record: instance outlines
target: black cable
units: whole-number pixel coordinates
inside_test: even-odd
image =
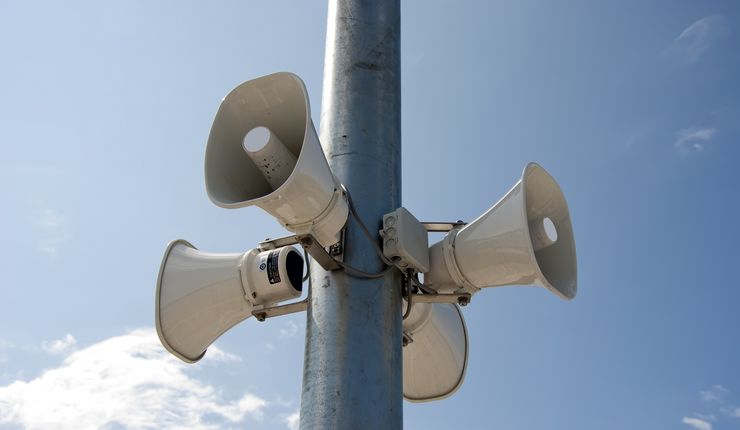
[[[423,293],[428,294],[437,294],[437,292],[432,289],[428,286],[422,283],[418,280],[418,273],[417,273],[412,277],[411,278],[411,282],[420,289]]]
[[[406,274],[405,278],[403,283],[404,287],[407,304],[402,320],[406,320],[410,314],[413,304],[413,298],[412,300],[413,293],[411,290],[412,278],[410,269]]]
[[[376,239],[372,235],[369,230],[359,216],[350,194],[348,190],[342,184],[342,187],[346,194],[350,211],[351,214],[358,224],[365,235],[372,244],[378,255],[381,260],[387,265],[393,265],[393,262],[384,255],[382,250],[378,244]]]
[[[387,273],[395,268],[395,266],[388,266],[380,272],[372,274],[356,268],[346,263],[342,262],[338,260],[335,260],[349,276],[362,279],[376,279],[384,277]]]
[[[335,259],[333,260],[350,276],[363,279],[376,279],[384,277],[389,271],[395,268],[395,266],[392,261],[387,258],[383,253],[375,238],[372,235],[357,213],[349,192],[343,184],[341,186],[347,198],[350,213],[373,246],[377,254],[387,267],[377,273],[369,273],[360,269],[358,269],[342,261]]]
[[[306,249],[304,247],[303,249],[304,261],[306,265],[306,273],[304,277],[302,278],[302,282],[304,282],[309,279],[310,279],[310,259]]]

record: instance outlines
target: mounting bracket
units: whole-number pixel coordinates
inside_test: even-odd
[[[311,234],[306,235],[293,235],[272,239],[268,238],[258,244],[259,248],[263,250],[269,250],[291,245],[299,244],[310,254],[312,258],[322,266],[326,270],[337,270],[341,268],[337,262],[315,239]]]

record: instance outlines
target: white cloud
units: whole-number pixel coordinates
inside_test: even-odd
[[[717,131],[715,128],[688,128],[678,132],[674,144],[674,148],[683,154],[688,154],[694,152],[702,152],[709,141],[716,135]]]
[[[66,334],[64,338],[51,341],[43,341],[41,345],[42,350],[50,354],[62,354],[68,352],[73,349],[76,344],[76,339],[70,334]]]
[[[700,391],[700,397],[705,401],[715,401],[719,400],[719,397],[714,392],[710,391]]]
[[[69,229],[67,218],[57,210],[47,207],[38,213],[33,222],[34,226],[39,230],[41,237],[38,249],[43,253],[47,254],[51,259],[56,258],[58,254],[59,246],[68,240],[71,236]]]
[[[300,417],[299,410],[297,410],[285,418],[284,421],[287,427],[291,430],[298,430],[299,428]]]
[[[243,360],[239,356],[224,351],[212,345],[208,347],[207,351],[200,363],[207,364],[213,363],[234,362],[240,362]]]
[[[690,64],[696,62],[718,37],[724,31],[724,17],[717,15],[704,17],[698,20],[682,31],[682,32],[671,44],[670,50],[680,56],[684,62]]]
[[[279,336],[282,338],[289,338],[293,337],[298,333],[299,327],[297,324],[292,321],[288,320],[286,326],[279,329]]]
[[[712,430],[712,424],[699,418],[683,417],[682,422],[687,425],[697,430]]]
[[[729,412],[730,416],[740,418],[740,407],[737,407]]]
[[[721,385],[716,384],[709,388],[710,389],[700,391],[700,396],[702,400],[709,401],[720,401],[723,395],[729,392],[726,388]]]
[[[262,411],[267,404],[265,400],[248,393],[238,399],[228,400],[214,387],[188,375],[188,367],[165,351],[153,329],[139,329],[124,335],[111,338],[70,354],[60,366],[46,371],[31,381],[16,381],[0,388],[0,424],[16,425],[28,430],[53,428],[58,430],[104,428],[158,429],[186,428],[191,429],[215,429],[242,422],[247,417],[261,419]],[[212,346],[208,350],[213,360],[229,359],[230,354],[215,352],[219,349]]]

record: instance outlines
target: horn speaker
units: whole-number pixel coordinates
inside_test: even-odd
[[[348,205],[339,182],[330,170],[311,119],[309,101],[304,83],[297,75],[283,72],[244,82],[229,93],[222,101],[213,123],[207,144],[205,160],[205,179],[208,196],[216,205],[226,208],[237,208],[256,205],[275,217],[287,229],[297,234],[311,234],[325,247],[336,243],[348,217]]]
[[[510,285],[538,285],[544,287],[564,299],[573,299],[577,292],[577,268],[575,246],[570,214],[563,193],[555,180],[539,165],[530,162],[525,168],[521,178],[505,196],[481,216],[462,228],[453,230],[443,239],[430,247],[430,271],[424,275],[425,283],[438,292],[466,291],[474,293],[483,288]]]
[[[185,240],[175,240],[169,244],[164,255],[157,282],[155,311],[156,329],[162,343],[168,351],[184,361],[192,363],[202,359],[208,346],[229,329],[250,316],[254,306],[267,305],[301,296],[304,260],[297,250],[290,246],[267,251],[253,249],[244,253],[220,254],[201,252]]]

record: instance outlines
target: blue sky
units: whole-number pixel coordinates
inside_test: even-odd
[[[406,2],[402,5],[403,203],[421,220],[471,220],[491,206],[518,179],[527,161],[540,162],[559,182],[571,207],[579,261],[579,295],[565,303],[543,289],[511,287],[483,290],[464,311],[471,340],[468,373],[463,387],[450,399],[426,404],[403,404],[406,429],[740,429],[740,286],[733,272],[739,262],[740,180],[740,6],[734,1],[524,1]],[[215,207],[206,197],[203,176],[205,142],[220,99],[240,82],[280,70],[298,73],[307,85],[317,126],[322,82],[326,8],[325,2],[90,2],[8,1],[0,4],[0,230],[3,238],[0,265],[0,429],[293,428],[300,398],[305,315],[288,316],[262,323],[249,319],[218,340],[203,362],[190,367],[173,360],[160,346],[153,331],[154,287],[162,253],[168,241],[183,237],[205,251],[242,252],[265,237],[283,235],[280,225],[256,208],[227,210]]]

